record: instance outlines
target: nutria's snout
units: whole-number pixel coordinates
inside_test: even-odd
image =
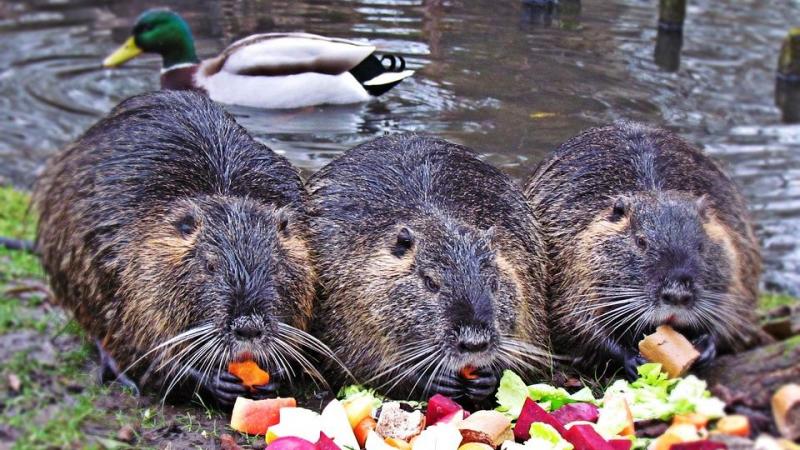
[[[683,308],[691,308],[696,301],[695,282],[695,277],[687,272],[681,272],[667,278],[658,291],[658,299],[661,305],[668,307]]]
[[[468,357],[485,353],[492,347],[493,341],[491,334],[484,329],[476,329],[471,327],[459,329],[456,340],[456,349],[459,354]]]
[[[254,345],[262,345],[267,343],[268,338],[276,333],[275,327],[271,325],[270,320],[260,315],[246,315],[233,318],[230,322],[228,330],[234,344],[241,346]]]

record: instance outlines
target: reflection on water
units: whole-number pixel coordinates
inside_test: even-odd
[[[562,0],[553,8],[534,0],[256,0],[200,1],[0,0],[0,175],[20,185],[29,185],[42,161],[57,148],[70,141],[123,98],[158,86],[159,59],[145,56],[118,70],[102,70],[99,60],[125,38],[135,17],[146,8],[165,5],[181,12],[194,29],[200,56],[211,57],[233,40],[255,32],[303,31],[373,42],[383,49],[401,54],[417,74],[376,101],[360,105],[267,111],[236,107],[230,109],[254,135],[307,172],[315,170],[347,148],[384,133],[415,131],[434,133],[476,148],[487,159],[520,180],[556,145],[585,127],[627,118],[669,126],[712,151],[728,165],[752,201],[766,249],[769,285],[799,292],[800,251],[795,246],[800,230],[800,159],[794,127],[779,126],[780,112],[774,105],[774,73],[779,45],[796,11],[792,0],[698,0],[690,2],[681,41],[657,32],[657,0]]]

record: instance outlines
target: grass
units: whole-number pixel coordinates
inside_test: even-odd
[[[800,300],[791,296],[779,293],[769,292],[761,293],[759,304],[761,309],[768,311],[781,306],[797,304]]]

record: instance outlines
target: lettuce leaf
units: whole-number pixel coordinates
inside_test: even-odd
[[[514,419],[518,418],[521,412],[524,403],[528,395],[528,389],[524,382],[517,374],[510,370],[505,370],[502,375],[496,395],[498,406],[496,410],[504,413],[508,416]]]
[[[530,432],[530,439],[525,442],[525,448],[541,450],[571,450],[575,447],[561,436],[555,428],[547,424],[539,422],[531,423]]]
[[[362,385],[349,385],[341,388],[337,394],[337,398],[342,401],[346,401],[365,396],[372,398],[374,408],[380,408],[386,398],[376,393],[375,389],[369,388]]]

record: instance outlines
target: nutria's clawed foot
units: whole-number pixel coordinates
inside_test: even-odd
[[[279,384],[274,381],[262,386],[255,386],[252,391],[243,385],[240,379],[233,375],[227,372],[220,372],[216,377],[214,375],[203,377],[201,373],[194,369],[190,369],[187,374],[187,378],[199,384],[202,393],[206,394],[211,398],[220,406],[226,408],[232,407],[235,402],[237,397],[244,397],[258,400],[276,397]]]
[[[121,370],[113,357],[105,351],[99,341],[96,341],[95,343],[99,353],[100,361],[99,380],[100,384],[111,383],[117,383],[128,389],[136,396],[140,396],[140,391],[138,385]]]
[[[648,362],[637,350],[630,350],[625,353],[623,364],[624,369],[626,378],[630,381],[634,381],[639,377],[638,372],[638,367]]]
[[[700,352],[700,358],[695,362],[693,367],[701,369],[706,367],[717,357],[717,338],[712,334],[705,334],[696,339],[692,343]]]
[[[491,396],[495,391],[499,381],[496,373],[487,368],[478,368],[475,372],[476,378],[472,379],[465,379],[456,373],[446,373],[438,375],[432,382],[430,393],[434,394],[438,393],[457,400],[479,403]]]

